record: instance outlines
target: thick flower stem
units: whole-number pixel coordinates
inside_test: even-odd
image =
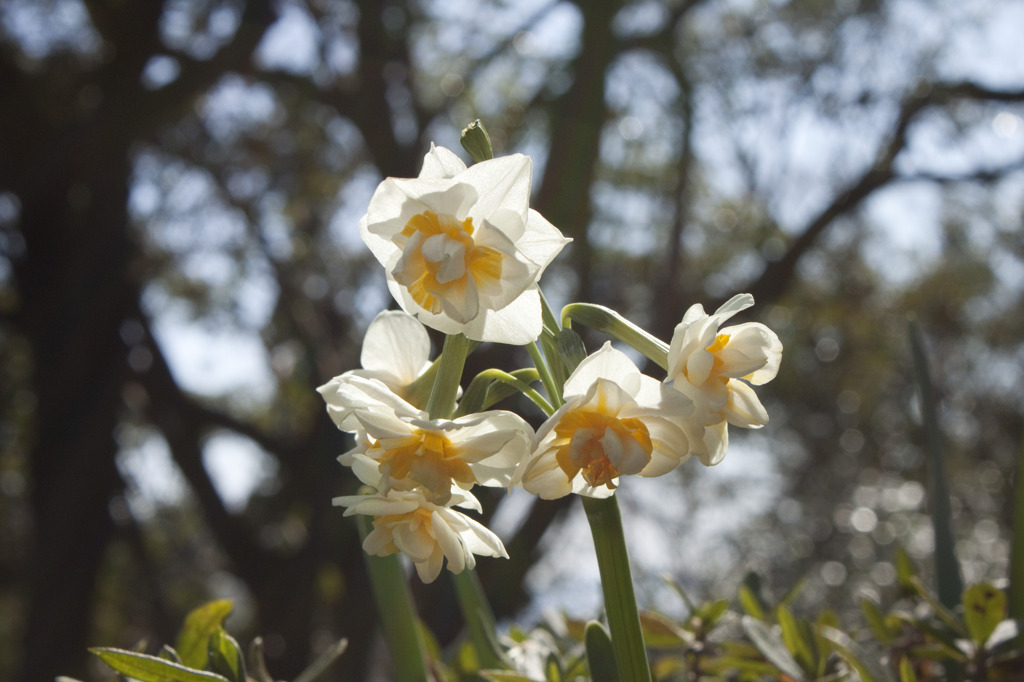
[[[635,682],[649,682],[651,678],[636,602],[620,513],[616,496],[603,499],[581,497],[591,530],[600,573],[608,623],[620,679]]]
[[[496,627],[493,612],[480,583],[479,578],[473,570],[467,569],[460,573],[452,575],[458,601],[478,658],[480,669],[497,668],[503,667],[496,640]]]
[[[461,573],[453,575],[457,597],[480,663],[482,667],[497,667],[500,663],[490,639],[494,637],[494,617],[475,573],[469,568]],[[466,359],[474,344],[462,334],[446,336],[439,362],[437,374],[427,407],[427,411],[431,419],[450,419],[455,411],[455,402]]]
[[[446,335],[441,356],[439,360],[436,379],[427,406],[427,411],[431,419],[449,419],[455,408],[455,401],[462,375],[466,359],[473,344],[464,334]]]
[[[425,643],[418,623],[418,619],[404,571],[398,555],[376,556],[364,554],[378,610],[380,624],[389,648],[395,671],[395,679],[401,682],[424,682],[432,678],[428,674]],[[371,519],[366,516],[360,516],[358,522],[360,536],[364,540],[371,530]]]

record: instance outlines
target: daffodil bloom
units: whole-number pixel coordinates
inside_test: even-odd
[[[351,376],[379,380],[392,393],[406,400],[409,386],[429,368],[430,340],[425,328],[412,316],[400,311],[383,311],[369,325],[365,334],[360,357],[361,369],[351,370],[332,379],[317,389],[326,402],[329,414],[338,423],[350,416],[352,409],[368,401],[358,390],[353,398],[344,398],[349,392],[347,385]],[[380,402],[371,400],[372,405]]]
[[[383,311],[370,323],[365,334],[360,357],[361,369],[350,371],[353,375],[379,379],[395,393],[405,398],[405,389],[430,367],[430,339],[424,326],[412,316],[402,311]]]
[[[532,456],[520,465],[512,482],[545,499],[554,499],[571,493],[600,498],[613,495],[621,475],[659,476],[671,471],[689,456],[689,443],[679,422],[690,414],[692,407],[682,395],[656,380],[641,373],[627,356],[607,343],[598,351],[585,359],[565,382],[563,394],[566,401],[536,433]]]
[[[439,505],[429,501],[420,490],[390,490],[385,493],[337,497],[333,501],[335,505],[347,507],[344,515],[362,514],[372,516],[373,529],[364,540],[363,548],[369,555],[384,556],[400,552],[412,559],[420,578],[427,584],[436,579],[446,558],[448,569],[455,574],[476,567],[476,555],[509,558],[500,539],[488,528],[452,507],[461,506],[479,510],[479,503],[470,494],[460,491],[452,495],[449,505]]]
[[[390,291],[404,310],[417,316],[424,324],[447,334],[464,333],[469,339],[522,345],[534,341],[540,334],[542,323],[537,279],[569,240],[537,212],[529,208],[532,162],[521,154],[480,162],[468,168],[448,149],[431,146],[417,179],[386,178],[378,187],[360,224],[361,236],[375,257],[384,265]]]
[[[777,335],[761,323],[745,323],[720,329],[722,323],[739,312],[753,306],[754,300],[750,294],[739,294],[730,299],[713,314],[707,315],[700,303],[690,307],[674,331],[669,350],[667,382],[693,402],[695,409],[690,425],[691,452],[705,465],[715,465],[724,457],[728,443],[728,424],[744,428],[760,428],[768,422],[768,414],[749,384],[762,385],[775,377],[781,361],[782,345]]]
[[[473,485],[508,486],[517,464],[528,454],[533,432],[529,425],[519,416],[507,411],[491,411],[469,415],[453,420],[431,420],[425,412],[407,403],[378,380],[353,375],[343,376],[328,385],[323,393],[331,416],[341,430],[356,434],[356,447],[339,458],[342,464],[363,470],[375,466],[380,476],[379,480],[367,482],[382,491],[422,489],[424,495],[434,503],[445,504],[458,489],[469,490]]]

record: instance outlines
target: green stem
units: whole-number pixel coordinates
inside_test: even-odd
[[[436,379],[427,404],[427,411],[431,419],[450,419],[455,407],[455,401],[461,379],[466,358],[473,344],[462,334],[446,335],[441,355],[439,359]]]
[[[395,679],[401,682],[423,682],[431,679],[428,673],[425,645],[405,574],[398,553],[382,557],[364,554],[378,610],[379,622],[388,645],[395,670]],[[364,540],[371,530],[371,518],[361,515],[358,520],[359,537]]]
[[[533,362],[548,395],[551,405],[557,409],[563,402],[561,396],[561,390],[557,385],[545,360],[539,347],[535,344],[527,344],[526,348]]]
[[[651,677],[631,575],[620,513],[616,496],[603,499],[582,497],[583,505],[591,528],[601,579],[607,617],[620,679],[635,682],[649,682]]]
[[[483,371],[480,375],[490,380],[501,382],[512,387],[519,391],[533,402],[549,416],[554,413],[555,409],[549,402],[534,389],[514,375],[495,368]]]
[[[481,669],[491,669],[505,667],[497,650],[497,646],[495,637],[496,627],[495,617],[475,571],[468,569],[456,574],[452,574],[457,597],[478,658],[478,663]]]
[[[615,311],[600,305],[584,303],[572,303],[562,309],[562,322],[565,327],[569,327],[571,322],[578,322],[591,329],[606,333],[630,346],[664,369],[668,370],[668,359],[670,346],[628,320]]]

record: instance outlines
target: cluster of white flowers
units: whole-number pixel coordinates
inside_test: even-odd
[[[536,431],[517,414],[501,410],[479,412],[454,419],[434,419],[410,398],[410,389],[430,366],[430,340],[423,324],[447,334],[463,334],[470,339],[520,345],[536,342],[544,330],[537,279],[569,240],[529,206],[531,161],[522,155],[484,161],[468,168],[448,149],[431,147],[418,179],[386,179],[374,194],[360,228],[363,239],[385,269],[390,290],[404,311],[383,311],[366,330],[359,369],[340,375],[318,389],[335,424],[355,437],[356,446],[338,459],[376,493],[335,498],[346,513],[373,516],[373,529],[364,542],[364,550],[377,556],[401,552],[410,557],[424,582],[435,580],[445,560],[453,573],[475,566],[475,555],[508,557],[499,537],[458,509],[481,511],[473,486],[517,486],[548,500],[574,493],[598,498],[613,495],[622,475],[660,476],[694,455],[706,466],[721,462],[728,444],[727,427],[760,428],[769,417],[750,385],[762,385],[776,376],[783,351],[778,337],[762,324],[750,323],[721,328],[722,322],[754,304],[750,294],[737,295],[709,316],[699,304],[686,311],[668,346],[667,376],[661,381],[643,374],[625,354],[607,344],[580,362],[551,402],[558,407]]]

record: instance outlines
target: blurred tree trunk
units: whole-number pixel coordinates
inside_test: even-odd
[[[18,160],[18,168],[4,167],[3,184],[13,189],[21,201],[20,226],[27,250],[14,269],[22,297],[18,320],[32,347],[36,436],[30,464],[35,545],[28,574],[29,594],[21,675],[25,682],[50,679],[60,674],[83,675],[94,585],[113,526],[107,505],[122,486],[115,464],[115,436],[121,388],[128,370],[126,348],[119,331],[135,303],[137,289],[129,273],[132,248],[127,233],[128,138],[122,134],[125,121],[102,103],[94,115],[78,119],[73,90],[65,110],[32,108],[33,95],[19,92],[18,101],[26,106],[18,126],[6,126],[1,156]]]

